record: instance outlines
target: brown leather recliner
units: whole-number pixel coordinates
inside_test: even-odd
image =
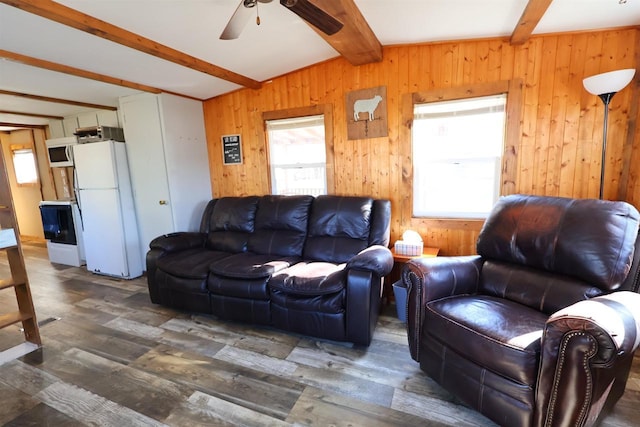
[[[405,265],[401,276],[407,288],[407,328],[411,355],[428,375],[468,405],[502,426],[594,426],[623,394],[634,353],[640,342],[640,296],[638,292],[638,239],[639,213],[632,205],[623,202],[517,195],[501,197],[484,224],[477,241],[477,255],[415,259]]]

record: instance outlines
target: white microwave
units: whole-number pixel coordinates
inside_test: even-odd
[[[69,167],[74,165],[73,160],[73,155],[72,146],[77,144],[77,137],[65,137],[46,140],[46,144],[49,162],[51,167]]]

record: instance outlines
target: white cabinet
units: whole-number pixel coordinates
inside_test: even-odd
[[[212,197],[202,102],[167,94],[140,94],[120,98],[119,102],[125,137],[143,255],[146,255],[151,240],[160,235],[178,231],[197,231],[205,205]]]
[[[79,114],[77,115],[78,127],[81,128],[98,126],[98,121],[96,111],[91,111],[91,112]]]
[[[118,116],[117,111],[107,110],[99,110],[96,112],[97,120],[97,124],[101,126],[114,127],[120,127],[120,124],[118,120]]]
[[[48,124],[49,128],[49,134],[48,139],[59,138],[61,138],[65,136],[63,122],[62,120],[49,120]]]
[[[67,117],[63,119],[62,124],[63,122],[64,136],[74,136],[74,134],[79,126],[77,116],[70,116],[72,117]]]
[[[97,110],[77,115],[78,124],[80,128],[99,126],[120,127],[118,120],[118,116],[116,111],[112,110]]]

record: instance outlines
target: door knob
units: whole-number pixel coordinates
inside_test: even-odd
[[[160,200],[159,203],[161,205],[166,205],[169,203],[165,200]]]

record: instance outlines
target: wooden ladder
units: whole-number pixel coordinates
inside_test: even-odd
[[[22,322],[25,340],[40,348],[41,340],[27,275],[23,257],[19,231],[12,198],[4,155],[0,152],[0,208],[0,251],[6,254],[11,276],[0,280],[0,291],[5,291],[13,287],[16,296],[18,311],[4,313],[0,310],[0,329],[5,328],[17,323]],[[12,349],[1,352],[6,353]]]

